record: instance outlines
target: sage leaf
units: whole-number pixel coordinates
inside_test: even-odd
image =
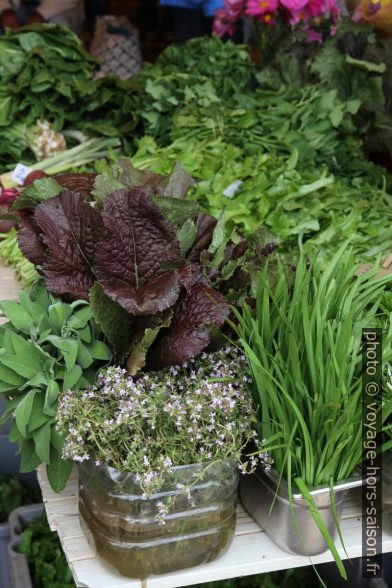
[[[75,364],[71,370],[65,372],[64,376],[63,387],[63,391],[71,390],[76,384],[81,376],[82,374],[82,369],[79,365]]]
[[[19,403],[16,409],[15,414],[15,420],[18,428],[21,434],[26,438],[26,428],[28,424],[30,417],[33,405],[34,398],[38,390],[36,389],[31,389],[26,395]]]
[[[41,460],[37,454],[35,450],[35,444],[33,439],[28,439],[20,442],[21,455],[21,459],[20,472],[25,473],[30,472],[34,470],[41,464]]]
[[[67,482],[71,473],[73,466],[73,461],[68,459],[64,460],[62,459],[60,454],[54,446],[51,446],[50,455],[50,463],[46,467],[47,476],[52,488],[56,492],[60,492],[64,489]]]
[[[38,429],[34,432],[33,437],[35,445],[35,450],[39,458],[45,463],[50,464],[50,449],[51,429],[52,421],[48,421]]]
[[[12,301],[0,301],[0,307],[6,317],[16,329],[20,330],[26,333],[29,333],[32,320],[31,316],[16,302]]]
[[[110,350],[106,344],[101,341],[95,340],[90,344],[86,344],[86,348],[93,358],[101,360],[110,360],[112,355]]]

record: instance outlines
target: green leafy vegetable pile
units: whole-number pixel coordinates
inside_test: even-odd
[[[69,568],[58,537],[57,533],[53,533],[50,529],[45,516],[30,522],[21,535],[21,543],[19,548],[19,552],[25,555],[30,568],[33,588],[74,588],[75,586],[71,572]]]
[[[143,132],[152,135],[162,146],[171,142],[172,117],[187,104],[193,104],[197,111],[206,112],[215,105],[231,99],[233,94],[251,94],[251,82],[255,71],[248,52],[244,46],[237,46],[230,42],[224,44],[217,38],[198,38],[188,41],[187,46],[171,45],[161,54],[155,64],[145,67],[138,76],[141,92],[140,114],[143,124]]]
[[[21,506],[42,501],[42,498],[39,490],[32,489],[26,486],[16,477],[2,474],[0,477],[0,523],[7,521],[9,514],[15,509]]]
[[[322,248],[327,256],[346,239],[352,240],[355,252],[365,259],[392,250],[391,219],[391,177],[385,169],[369,162],[364,150],[376,150],[371,144],[381,133],[388,134],[389,127],[380,122],[390,107],[389,43],[375,40],[368,28],[341,20],[338,37],[328,39],[321,49],[291,36],[273,62],[256,75],[262,87],[255,87],[255,68],[245,47],[216,39],[195,39],[182,46],[169,46],[154,64],[146,67],[128,84],[107,79],[99,81],[94,80],[96,63],[84,53],[71,33],[62,32],[54,47],[53,38],[59,29],[50,27],[28,28],[0,39],[12,54],[12,59],[0,61],[0,81],[3,85],[5,106],[0,111],[7,114],[0,135],[12,131],[16,114],[28,125],[38,117],[49,117],[60,128],[73,126],[91,133],[117,134],[122,137],[123,150],[133,153],[134,166],[168,174],[178,160],[198,183],[189,191],[189,198],[217,218],[224,207],[230,228],[238,224],[247,237],[263,224],[276,234],[283,251],[291,251],[299,239]],[[30,87],[38,72],[56,65],[52,80],[36,87],[46,100],[37,100]],[[63,77],[74,76],[74,84],[62,95]],[[8,86],[20,96],[9,103]],[[365,146],[359,136],[369,137]],[[19,87],[26,76],[30,83]],[[49,111],[55,103],[58,114]]]
[[[135,100],[133,96],[133,81],[126,82],[113,78],[95,79],[95,73],[99,67],[96,61],[84,50],[78,38],[68,29],[52,24],[28,26],[18,31],[8,30],[0,39],[0,164],[3,168],[21,161],[28,163],[34,161],[33,153],[27,149],[23,134],[28,135],[29,128],[35,125],[37,120],[49,120],[56,131],[66,128],[84,131],[89,135],[121,136],[130,133],[134,127]]]
[[[190,190],[189,197],[199,203],[213,216],[218,216],[223,208],[230,227],[238,226],[250,238],[262,224],[276,235],[284,251],[290,252],[297,244],[299,236],[311,246],[322,248],[325,255],[335,250],[343,241],[350,239],[357,254],[362,258],[372,258],[379,254],[388,253],[392,248],[391,222],[392,218],[392,196],[386,189],[384,178],[376,167],[359,158],[350,160],[353,169],[363,161],[364,166],[355,177],[339,175],[325,166],[302,166],[295,150],[289,158],[276,155],[272,152],[255,154],[218,139],[211,141],[176,140],[167,148],[159,148],[151,138],[146,137],[140,141],[138,150],[133,159],[134,164],[141,168],[148,167],[165,174],[177,160],[199,181]],[[227,190],[232,185],[233,191]]]
[[[368,25],[355,23],[346,18],[341,18],[338,23],[336,36],[328,38],[322,46],[307,43],[304,34],[299,32],[292,34],[282,45],[272,61],[258,74],[258,78],[264,87],[277,89],[283,83],[295,86],[305,86],[310,83],[317,83],[325,90],[335,90],[342,101],[355,99],[360,101],[361,106],[355,118],[358,134],[364,139],[366,151],[373,154],[377,153],[389,156],[389,163],[391,167],[392,149],[392,40],[376,37],[372,27]]]
[[[32,263],[28,261],[22,253],[18,245],[16,231],[13,227],[8,233],[0,234],[0,257],[4,265],[13,267],[15,269],[16,275],[23,285],[27,287],[34,283],[37,278],[37,273]]]
[[[144,87],[141,114],[147,135],[137,141],[138,150],[133,157],[135,167],[152,169],[160,173],[168,173],[177,160],[198,181],[188,196],[214,216],[218,216],[224,207],[227,221],[233,226],[239,225],[245,235],[251,237],[257,228],[264,225],[277,235],[282,251],[291,251],[300,240],[319,247],[327,257],[346,239],[351,239],[355,252],[362,258],[370,258],[392,250],[391,218],[392,180],[386,169],[369,161],[360,136],[370,101],[365,85],[361,88],[361,74],[369,75],[358,66],[358,91],[350,90],[343,92],[341,87],[349,72],[340,75],[341,85],[328,84],[300,61],[306,51],[281,54],[281,78],[272,64],[257,74],[261,87],[255,88],[251,81],[255,72],[244,49],[213,39],[207,50],[201,40],[194,40],[183,47],[171,47],[162,54],[157,64],[146,69],[140,74]],[[379,71],[386,68],[377,66],[368,84],[383,86]],[[209,61],[214,64],[214,76],[206,77]],[[315,58],[316,50],[307,44],[308,59]],[[288,70],[296,63],[297,80]],[[338,43],[331,38],[320,52],[327,51],[328,44]],[[244,80],[234,88],[231,80]],[[235,75],[242,67],[242,77]],[[198,64],[196,50],[201,56]]]

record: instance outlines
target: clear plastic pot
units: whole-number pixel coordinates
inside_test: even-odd
[[[105,466],[96,466],[94,461],[90,460],[79,464],[79,503],[80,513],[92,534],[98,553],[124,576],[143,579],[150,575],[158,575],[202,564],[214,559],[225,551],[233,538],[235,525],[238,481],[238,469],[234,460],[229,459],[220,462],[174,467],[165,475],[164,484],[159,492],[149,497],[143,496],[143,492],[134,475]],[[168,500],[170,505],[167,513],[163,517],[163,524],[157,520],[160,503],[166,504]],[[177,488],[179,484],[190,487],[189,497]],[[203,479],[198,478],[203,471]]]

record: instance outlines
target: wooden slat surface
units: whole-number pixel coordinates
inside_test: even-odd
[[[0,260],[0,300],[18,300],[18,294],[21,288],[21,284],[16,278],[15,273],[13,269],[8,267],[4,267],[1,262],[1,257]],[[0,317],[0,324],[6,321],[4,318]]]
[[[49,523],[52,530],[57,531],[77,586],[89,588],[173,588],[211,581],[310,565],[307,557],[291,555],[285,552],[275,545],[239,504],[237,511],[237,522],[234,540],[227,552],[220,558],[205,565],[162,576],[148,578],[145,582],[124,578],[97,556],[81,526],[78,514],[78,500],[77,479],[75,470],[64,492],[57,494],[51,490],[47,480],[45,469],[41,466],[38,471],[38,477],[41,487]],[[360,557],[362,552],[360,494],[357,488],[348,494],[344,504],[341,527],[346,548],[350,557]],[[392,552],[392,532],[384,527],[383,552]],[[321,555],[312,558],[313,563],[321,563],[333,560],[329,551]],[[342,559],[346,558],[343,548],[338,548]]]

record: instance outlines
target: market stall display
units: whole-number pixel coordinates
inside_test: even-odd
[[[346,514],[342,487],[362,465],[361,420],[361,329],[365,324],[381,330],[385,371],[392,362],[391,283],[388,261],[392,247],[392,179],[389,169],[391,43],[376,37],[369,26],[338,17],[333,2],[325,5],[318,30],[307,27],[292,28],[299,12],[286,2],[262,13],[264,25],[275,9],[285,32],[273,54],[264,53],[258,70],[245,46],[214,39],[194,39],[182,47],[171,46],[129,81],[96,77],[97,65],[72,34],[54,26],[29,27],[0,39],[9,58],[0,58],[0,138],[13,145],[0,154],[5,173],[0,198],[8,230],[0,244],[4,261],[15,268],[24,285],[18,300],[1,299],[0,356],[0,390],[7,404],[1,420],[12,418],[10,438],[20,446],[22,472],[38,468],[51,526],[58,530],[76,579],[105,577],[106,587],[159,584],[175,587],[195,582],[194,565],[205,564],[201,577],[227,577],[298,565],[315,553],[315,562],[334,559],[343,578],[347,575],[341,558],[360,554],[360,544],[352,539],[361,524]],[[299,556],[285,556],[239,508],[246,527],[235,531],[238,467],[240,471],[242,503],[280,547]],[[279,511],[269,518],[270,498],[261,492],[261,472],[274,480]],[[384,436],[384,451],[389,449],[391,401],[386,397],[378,433]],[[267,562],[245,548],[246,544],[268,550]],[[79,462],[79,490],[75,485],[74,462]],[[118,570],[104,573],[100,558]],[[237,556],[238,566],[221,567]],[[76,521],[78,498],[82,528]],[[392,548],[387,534],[383,549]]]

